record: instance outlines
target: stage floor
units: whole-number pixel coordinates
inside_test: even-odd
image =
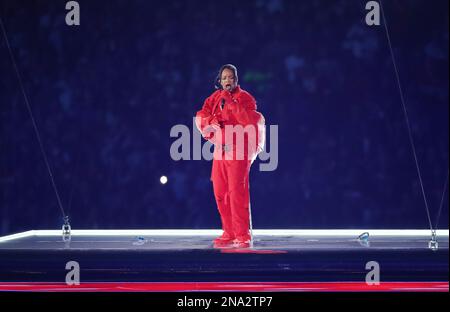
[[[212,249],[212,240],[222,233],[217,230],[73,230],[69,241],[63,241],[61,231],[49,230],[39,230],[20,233],[8,236],[0,237],[0,250],[16,249],[21,250],[59,250],[63,249],[100,250],[194,250],[198,249],[205,250]],[[428,249],[428,243],[430,239],[430,230],[254,230],[254,242],[252,250],[282,250],[287,251],[300,250],[361,250],[365,249],[378,250],[389,250]],[[438,230],[437,235],[439,248],[448,249],[449,239],[448,230]],[[365,232],[369,233],[368,241],[358,239],[359,235]]]
[[[219,290],[278,291],[448,291],[448,271],[449,263],[448,252],[449,230],[437,230],[438,250],[431,250],[428,245],[432,235],[429,230],[358,230],[253,230],[254,240],[253,248],[243,249],[214,249],[211,241],[222,232],[218,230],[73,230],[69,240],[64,240],[60,231],[31,231],[0,237],[0,290],[7,291],[127,291],[215,291]],[[74,260],[80,265],[81,285],[69,286],[65,284],[66,264]],[[380,269],[380,285],[367,285],[366,280],[368,262],[378,262]],[[369,240],[362,240],[357,237],[364,232],[369,232]]]

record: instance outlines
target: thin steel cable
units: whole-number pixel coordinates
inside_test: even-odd
[[[20,73],[9,42],[5,26],[0,15],[0,24],[2,31],[9,53],[12,62],[20,85],[22,94],[30,117],[32,121],[33,126],[40,148],[42,154],[46,165],[47,170],[49,174],[53,189],[54,189],[59,207],[63,216],[63,219],[67,217],[64,210],[54,179],[49,163],[47,156],[44,149],[40,133],[39,131],[27,96],[25,90]]]
[[[425,192],[421,173],[420,168],[417,157],[416,150],[412,133],[409,119],[406,107],[402,89],[398,70],[393,51],[389,32],[387,24],[386,16],[385,16],[383,8],[382,1],[380,0],[380,6],[387,38],[388,43],[393,64],[400,95],[402,105],[407,126],[409,139],[411,146],[414,158],[418,176],[425,205],[428,220],[429,224],[430,230],[433,231],[433,229],[428,203]]]
[[[435,229],[437,229],[441,213],[445,196],[446,191],[447,189],[449,177],[449,171],[447,171],[447,175],[443,190],[441,198],[440,206],[438,212],[438,213],[436,218]]]

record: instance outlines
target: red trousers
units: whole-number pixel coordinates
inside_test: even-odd
[[[221,219],[223,231],[231,236],[243,241],[250,240],[249,227],[250,220],[249,211],[249,174],[251,163],[249,160],[224,160],[213,159],[211,179],[213,183],[214,194]]]

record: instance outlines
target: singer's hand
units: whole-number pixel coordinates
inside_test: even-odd
[[[216,113],[215,113],[210,121],[210,124],[216,124],[220,125],[220,123],[224,121],[224,116],[223,118],[222,111],[220,110]]]
[[[208,126],[203,130],[204,134],[210,134],[215,133],[215,132],[220,130],[220,125],[218,124],[212,124]]]

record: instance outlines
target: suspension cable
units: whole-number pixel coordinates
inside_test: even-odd
[[[435,228],[436,229],[437,229],[439,222],[440,217],[442,209],[445,196],[446,191],[447,189],[449,177],[449,169],[447,172],[447,175],[443,190],[441,198],[440,206],[438,212],[436,219]]]
[[[384,25],[391,56],[393,64],[396,77],[396,81],[398,86],[399,92],[404,114],[408,132],[409,139],[414,158],[421,189],[426,211],[430,229],[432,232],[434,231],[431,219],[430,214],[428,203],[425,192],[420,169],[417,157],[416,150],[412,133],[409,119],[406,107],[401,84],[398,70],[392,46],[386,18],[383,8],[382,1],[380,0],[380,4],[381,12],[383,17]]]
[[[47,156],[44,149],[40,133],[35,120],[29,101],[28,97],[26,94],[22,79],[14,56],[9,42],[5,26],[0,15],[0,24],[2,31],[9,53],[12,62],[14,67],[17,78],[19,82],[26,107],[32,122],[35,133],[40,147],[41,153],[44,159],[46,166],[52,185],[54,191],[57,199],[58,205],[61,211],[65,223],[68,223],[68,217],[65,212],[62,203],[60,199],[59,193],[51,170]]]

